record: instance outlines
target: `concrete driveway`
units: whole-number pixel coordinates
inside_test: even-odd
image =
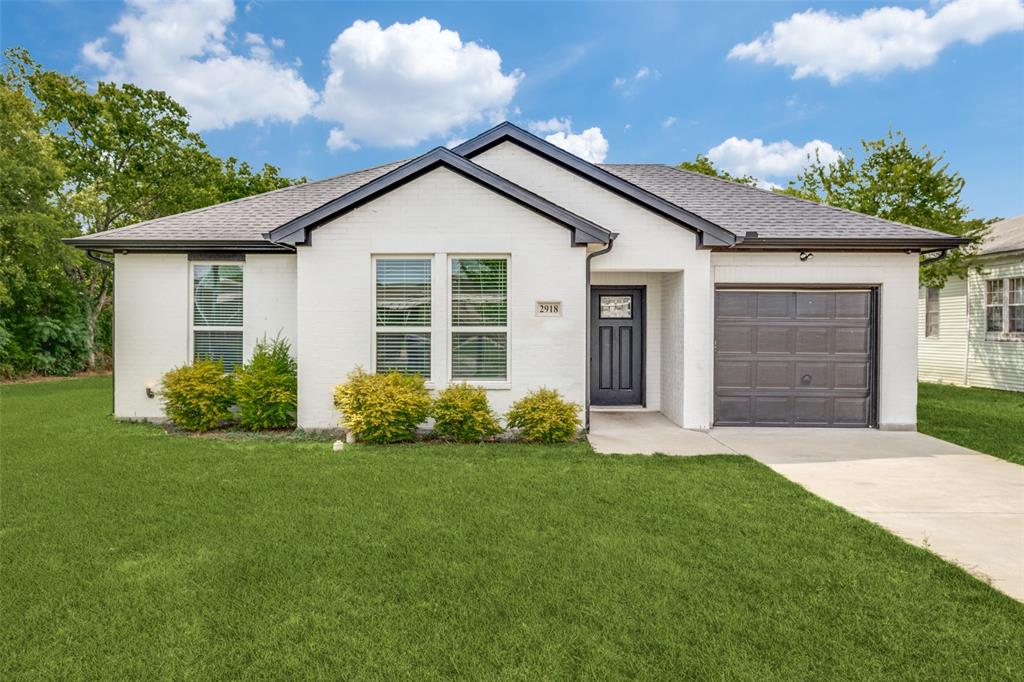
[[[680,429],[660,415],[619,413],[612,415],[592,415],[592,443],[598,452],[631,452],[679,454],[732,453],[749,455],[815,494],[881,526],[912,543],[925,548],[958,565],[1016,599],[1024,602],[1024,467],[915,432],[885,432],[869,429],[714,428],[707,434]]]

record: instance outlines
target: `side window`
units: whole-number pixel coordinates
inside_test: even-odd
[[[1024,277],[1014,277],[1008,279],[1008,332],[1024,333]]]
[[[928,338],[935,338],[939,337],[940,310],[939,305],[940,290],[935,287],[927,287],[926,292],[925,325],[925,336]]]
[[[986,281],[986,294],[985,301],[986,323],[986,331],[991,332],[1002,332],[1004,328],[1003,319],[1004,287],[1004,281],[1001,279],[991,279]]]
[[[379,373],[394,371],[406,374],[418,374],[429,380],[431,365],[431,258],[378,258],[375,263],[375,371]]]
[[[238,263],[207,263],[197,262],[192,264],[193,306],[192,325],[193,359],[207,358],[222,361],[227,372],[243,361],[243,265]]]

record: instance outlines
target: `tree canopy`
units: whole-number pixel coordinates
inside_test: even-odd
[[[715,166],[711,159],[705,155],[698,154],[693,161],[684,161],[678,165],[679,168],[690,171],[739,183],[745,185],[753,187],[757,186],[758,180],[750,175],[737,176]]]
[[[0,267],[0,301],[3,325],[0,329],[0,373],[13,374],[30,372],[63,373],[94,366],[105,349],[111,292],[111,271],[60,242],[63,237],[106,230],[279,188],[306,180],[281,177],[279,169],[266,163],[259,170],[235,158],[221,159],[210,153],[201,137],[189,128],[189,113],[164,92],[144,89],[131,84],[98,83],[92,88],[79,78],[41,68],[22,48],[4,51],[0,147],[3,169],[3,256]],[[67,347],[58,352],[34,338],[41,334]],[[32,330],[53,319],[63,320],[59,329]],[[38,280],[48,273],[53,276],[43,288]]]

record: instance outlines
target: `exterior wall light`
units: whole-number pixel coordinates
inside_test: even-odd
[[[145,391],[146,389],[146,394],[147,398],[151,398],[149,399],[155,398],[155,392],[152,386],[153,385],[147,385]]]
[[[800,261],[805,262],[809,260],[813,259],[814,255],[812,252],[802,251],[799,256]]]

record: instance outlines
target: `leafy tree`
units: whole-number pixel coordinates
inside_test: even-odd
[[[973,241],[969,246],[950,252],[943,260],[933,263],[924,260],[921,271],[922,284],[941,287],[949,276],[963,276],[974,263],[977,245],[987,230],[988,221],[969,217],[970,209],[960,198],[966,182],[958,172],[952,171],[941,155],[935,155],[926,146],[915,152],[900,131],[890,131],[883,139],[861,141],[864,157],[859,162],[851,153],[825,165],[817,156],[804,171],[781,192],[794,196],[898,222],[965,237]]]
[[[4,51],[8,67],[6,84],[34,102],[54,159],[64,171],[60,189],[51,202],[65,223],[84,233],[98,232],[287,186],[295,181],[280,176],[278,169],[267,164],[258,171],[232,157],[223,161],[209,153],[201,137],[189,128],[189,114],[165,92],[143,89],[131,84],[98,83],[92,91],[79,78],[40,68],[25,50],[15,48]],[[72,275],[79,284],[84,301],[89,367],[97,361],[97,335],[102,335],[102,322],[107,316],[112,294],[110,269],[77,255],[68,256]]]
[[[32,372],[66,373],[80,367],[86,349],[81,300],[74,283],[68,276],[78,258],[60,242],[62,238],[74,234],[74,226],[63,218],[56,205],[64,173],[50,140],[45,134],[43,122],[34,110],[32,101],[15,85],[17,74],[7,69],[0,78],[0,249],[0,373],[7,376]]]
[[[717,168],[711,160],[706,155],[698,154],[694,161],[686,161],[679,164],[679,168],[690,171],[735,182],[744,185],[755,187],[757,186],[757,179],[749,175],[737,176],[731,174],[726,170]]]

